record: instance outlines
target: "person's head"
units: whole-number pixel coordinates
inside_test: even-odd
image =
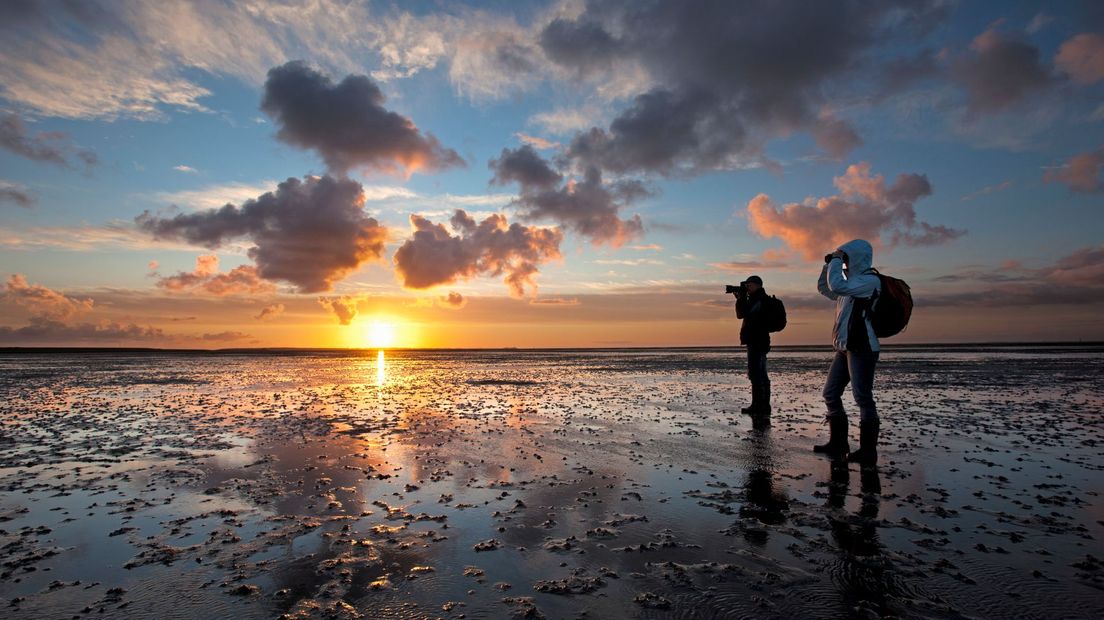
[[[848,256],[847,263],[848,273],[861,274],[866,273],[872,266],[873,260],[873,249],[870,243],[862,239],[855,239],[839,246],[838,251],[843,252]]]
[[[745,284],[747,288],[748,294],[753,294],[762,288],[763,284],[762,280],[758,275],[753,275],[745,280]]]

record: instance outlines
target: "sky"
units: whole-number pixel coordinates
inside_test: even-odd
[[[789,326],[773,337],[776,344],[828,344],[834,307],[815,290],[824,255],[854,237],[872,242],[878,269],[909,282],[916,305],[909,329],[889,342],[1101,341],[1104,331],[1104,3],[960,0],[805,1],[379,2],[326,0],[155,2],[10,0],[0,4],[0,346],[281,347],[582,347],[735,345],[739,326],[724,287],[756,274],[788,307]]]

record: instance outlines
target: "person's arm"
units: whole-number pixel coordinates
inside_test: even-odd
[[[747,295],[738,293],[736,295],[736,312],[737,318],[742,319],[746,317],[747,305]]]
[[[818,281],[818,291],[827,298],[835,301],[839,296],[829,288],[827,279],[828,263],[825,263],[820,274]]]
[[[878,280],[877,276],[862,274],[854,274],[849,278],[845,278],[843,274],[843,262],[841,258],[835,256],[828,264],[826,268],[827,274],[827,284],[829,289],[838,296],[846,296],[866,298],[871,296],[877,288]]]

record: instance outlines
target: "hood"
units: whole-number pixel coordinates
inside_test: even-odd
[[[851,273],[860,274],[864,273],[872,267],[873,257],[873,249],[870,243],[861,239],[855,239],[840,246],[838,249],[848,255],[849,260],[848,265],[848,269]]]

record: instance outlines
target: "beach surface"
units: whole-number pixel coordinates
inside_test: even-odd
[[[1104,346],[901,347],[884,350],[875,383],[882,424],[879,469],[838,466],[809,450],[826,436],[820,392],[831,356],[827,349],[776,348],[769,357],[775,408],[768,426],[739,414],[749,395],[742,350],[439,351],[231,353],[75,352],[0,354],[0,607],[5,618],[364,618],[1013,617],[1101,618],[1104,609]],[[853,447],[857,447],[857,413],[847,394]]]

